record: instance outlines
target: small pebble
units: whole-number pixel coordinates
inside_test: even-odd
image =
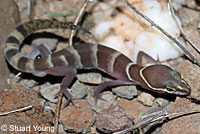
[[[84,100],[75,100],[74,102],[76,106],[72,105],[67,106],[66,108],[62,109],[60,115],[60,119],[63,125],[65,130],[69,130],[76,133],[80,133],[88,128],[91,124],[93,120],[94,114],[93,110],[92,110],[90,105]]]
[[[111,133],[115,132],[120,131],[131,126],[133,123],[127,116],[125,112],[121,107],[112,105],[108,108],[101,111],[96,117],[96,122],[95,124],[97,128],[100,132],[107,133],[111,134]]]
[[[22,82],[26,87],[31,88],[32,88],[38,85],[38,82],[34,81],[36,80],[30,79],[23,79],[19,82]],[[20,76],[19,79],[21,79]]]
[[[114,104],[116,104],[115,98],[117,98],[111,93],[113,92],[107,91],[105,92],[103,92],[101,98],[104,100],[98,99],[96,103],[94,99],[91,94],[91,93],[89,94],[87,99],[89,103],[92,107],[92,109],[96,111],[97,113],[101,111],[103,109],[105,109],[109,107]]]
[[[122,98],[128,99],[132,99],[137,96],[137,90],[135,86],[118,86],[120,87],[113,88],[112,91],[118,96]]]
[[[89,73],[77,74],[76,76],[79,81],[87,83],[99,84],[102,83],[102,77],[100,73],[92,72],[87,72]]]
[[[164,106],[168,104],[169,102],[169,100],[162,98],[156,98],[155,101],[159,106]]]
[[[46,86],[48,87],[42,88],[42,86],[40,92],[43,97],[49,101],[53,103],[56,103],[57,102],[57,98],[55,98],[56,92],[57,94],[60,89],[60,84],[55,84],[53,85],[48,86],[50,85]]]
[[[155,97],[152,96],[152,95],[145,92],[143,92],[138,96],[137,100],[143,104],[143,105],[148,106],[152,106],[153,104],[153,100],[154,102]]]
[[[45,83],[42,87],[41,85],[41,89],[40,92],[43,97],[53,103],[56,103],[57,102],[57,98],[55,98],[56,95],[60,89],[60,84],[56,84],[52,85],[48,83],[46,85]],[[87,96],[86,86],[78,81],[77,81],[72,85],[71,89],[71,93],[73,97],[73,99],[80,99],[85,97],[86,96]]]
[[[73,99],[81,99],[85,97],[86,95],[87,97],[87,93],[86,89],[87,89],[86,85],[83,84],[78,81],[77,81],[72,85],[71,90],[71,94],[72,92]]]

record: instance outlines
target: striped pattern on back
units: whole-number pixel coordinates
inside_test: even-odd
[[[101,69],[105,72],[114,77],[122,80],[129,81],[128,77],[126,73],[126,66],[133,61],[130,60],[130,59],[121,53],[111,48],[106,47],[101,45],[98,45],[98,50],[97,54],[98,60],[98,67]]]
[[[70,66],[74,67],[78,69],[85,69],[98,68],[98,62],[97,54],[96,54],[98,50],[98,45],[96,44],[83,43],[75,45],[66,48],[57,52],[53,53],[51,56],[51,64],[53,64],[53,66]],[[41,59],[38,59],[37,63],[35,63],[35,65],[40,62]],[[42,69],[38,67],[35,68],[37,69]]]
[[[64,66],[70,66],[74,67],[78,69],[91,69],[95,68],[107,73],[112,76],[116,78],[124,79],[125,80],[129,80],[127,75],[126,74],[126,67],[129,63],[133,62],[128,58],[119,52],[111,48],[102,45],[86,43],[79,43],[81,44],[76,44],[72,46],[66,48],[62,50],[56,52],[49,56],[34,60],[34,64],[35,70],[43,71],[48,69],[49,67]],[[41,66],[41,63],[43,63],[43,66]]]
[[[21,45],[23,41],[27,36],[35,31],[40,29],[55,28],[65,28],[76,29],[81,28],[70,23],[66,23],[60,22],[56,20],[35,20],[32,22],[28,22],[21,25],[16,28],[9,36],[7,40],[4,48],[4,52],[6,56],[7,61],[15,68],[23,72],[33,73],[38,72],[42,72],[54,67],[61,66],[70,66],[74,67],[78,69],[87,69],[96,68],[101,70],[116,78],[119,78],[127,81],[128,79],[126,70],[126,66],[132,61],[128,58],[119,52],[111,48],[104,46],[95,44],[83,43],[76,45],[71,46],[47,56],[39,59],[29,59],[21,54],[19,51]]]

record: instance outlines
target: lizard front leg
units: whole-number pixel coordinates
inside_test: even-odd
[[[72,102],[72,105],[73,103],[74,105],[73,100],[71,93],[69,92],[69,88],[68,88],[72,82],[75,77],[77,73],[77,69],[73,67],[65,66],[57,66],[59,67],[55,67],[51,69],[47,70],[47,74],[50,74],[56,76],[65,76],[62,81],[61,83],[60,90],[56,95],[57,96],[59,95],[57,94],[63,93],[63,94],[67,100],[67,102],[64,106],[64,107],[68,105],[69,105],[70,102]]]

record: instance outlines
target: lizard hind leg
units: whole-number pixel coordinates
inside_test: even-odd
[[[159,58],[157,55],[157,60],[153,59],[151,56],[146,53],[142,51],[139,51],[137,57],[136,63],[142,66],[148,64],[159,64],[160,63]]]
[[[135,85],[138,83],[134,82],[130,82],[119,80],[115,80],[111,81],[107,81],[102,83],[95,88],[93,93],[93,97],[95,100],[95,104],[97,101],[97,99],[105,100],[102,98],[101,97],[101,93],[107,89],[109,87],[119,86],[124,85]]]
[[[44,44],[40,44],[40,45],[33,49],[29,55],[28,57],[32,59],[36,59],[38,55],[39,57],[39,54],[42,58],[43,57],[50,55],[52,53],[50,48],[46,47],[48,46]]]

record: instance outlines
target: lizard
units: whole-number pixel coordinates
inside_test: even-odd
[[[78,29],[79,27],[67,22],[62,22],[55,20],[35,20],[33,21],[24,23],[20,25],[10,33],[8,37],[4,46],[4,51],[6,59],[11,66],[20,71],[27,73],[31,73],[36,76],[40,77],[44,77],[45,75],[64,76],[63,80],[62,80],[59,92],[57,94],[63,93],[63,94],[67,100],[66,106],[71,103],[73,104],[73,99],[71,94],[69,90],[69,87],[76,75],[78,69],[96,69],[101,71],[111,76],[116,79],[110,81],[106,81],[100,84],[95,88],[93,92],[93,96],[96,100],[100,97],[102,92],[109,87],[124,85],[138,85],[145,89],[155,92],[159,94],[169,94],[177,96],[186,96],[191,93],[191,89],[189,85],[182,77],[180,73],[174,70],[169,66],[162,64],[153,64],[146,66],[140,64],[142,57],[148,57],[148,55],[143,52],[139,52],[137,62],[135,63],[126,56],[118,51],[100,44],[84,43],[74,44],[73,46],[67,47],[61,50],[40,58],[33,59],[26,57],[20,53],[20,47],[24,39],[29,35],[35,31],[40,29],[59,28],[65,28]],[[153,57],[151,61],[154,61]]]

